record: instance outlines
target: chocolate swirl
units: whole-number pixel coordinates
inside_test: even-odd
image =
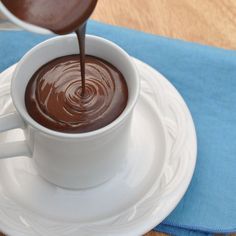
[[[41,67],[33,76],[27,86],[25,96],[25,102],[28,113],[39,123],[46,127],[57,131],[71,133],[80,133],[87,132],[98,129],[107,125],[117,118],[122,112],[126,106],[128,98],[128,90],[125,80],[120,72],[111,64],[99,58],[90,56],[86,56],[85,60],[86,64],[85,70],[86,80],[86,85],[84,95],[82,92],[81,75],[80,70],[79,55],[71,55],[55,59]]]

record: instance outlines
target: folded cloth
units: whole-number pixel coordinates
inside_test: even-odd
[[[190,109],[196,126],[198,141],[198,156],[196,170],[190,186],[183,199],[176,208],[155,230],[164,232],[174,235],[207,235],[213,233],[223,233],[236,232],[236,103],[236,52],[232,50],[226,50],[157,36],[131,30],[90,21],[88,27],[88,33],[104,37],[115,42],[125,49],[129,54],[149,64],[166,76],[182,95]],[[51,36],[44,36],[22,31],[1,31],[0,36],[0,72],[12,64],[18,61],[26,51],[36,44]]]

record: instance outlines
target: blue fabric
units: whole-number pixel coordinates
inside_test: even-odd
[[[227,50],[175,40],[117,27],[110,26],[90,21],[88,28],[88,33],[104,37],[117,43],[132,55],[151,65],[167,77],[183,96],[191,111],[196,127],[198,139],[198,157],[196,169],[193,179],[189,188],[183,199],[172,213],[161,225],[156,227],[155,230],[169,233],[173,235],[207,235],[211,233],[223,233],[236,232],[236,51]],[[39,42],[49,37],[25,32],[14,32],[0,32],[0,72],[12,64],[18,61],[26,51]]]

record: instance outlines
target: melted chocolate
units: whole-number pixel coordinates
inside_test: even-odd
[[[74,31],[87,20],[93,11],[96,5],[97,0],[38,0],[2,0],[2,3],[16,16],[20,19],[26,22],[48,29],[58,34],[66,34]]]
[[[33,76],[27,86],[25,96],[25,103],[28,112],[37,122],[46,127],[57,131],[69,133],[80,133],[92,131],[104,127],[116,119],[126,107],[128,98],[128,92],[127,85],[123,76],[113,65],[99,58],[88,56],[85,57],[85,71],[86,85],[84,94],[82,96],[82,87],[79,58],[79,55],[71,55],[55,59],[41,67]]]

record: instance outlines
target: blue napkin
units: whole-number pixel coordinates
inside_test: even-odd
[[[88,27],[88,33],[101,36],[113,41],[121,46],[131,55],[149,64],[166,76],[182,95],[190,109],[196,126],[198,137],[198,156],[196,170],[190,186],[183,199],[176,208],[155,230],[164,232],[174,235],[205,235],[213,233],[223,233],[236,232],[236,51],[227,50],[175,40],[117,27],[110,26],[91,21]],[[1,31],[0,36],[0,72],[20,59],[24,53],[36,44],[52,36],[43,36],[25,32]]]

